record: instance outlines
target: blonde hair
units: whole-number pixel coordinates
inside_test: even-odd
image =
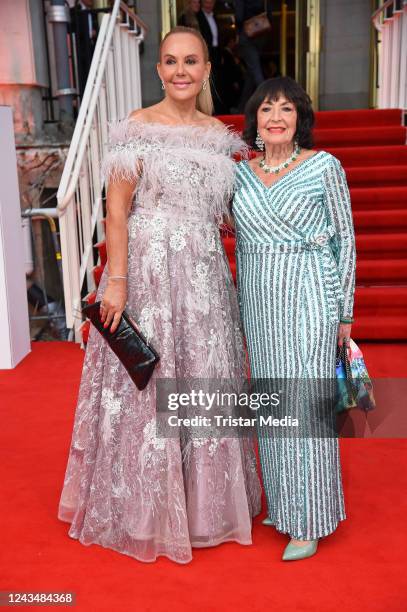
[[[162,47],[164,43],[171,35],[180,33],[185,34],[190,34],[196,37],[201,43],[203,50],[205,63],[209,61],[209,51],[206,42],[199,31],[190,27],[176,26],[169,31],[164,37],[160,45],[159,52],[161,56]],[[204,90],[203,87],[197,97],[196,108],[203,113],[212,116],[214,108],[210,84],[210,77]]]

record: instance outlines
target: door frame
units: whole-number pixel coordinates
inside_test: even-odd
[[[161,13],[162,21],[161,36],[161,40],[169,31],[173,27],[177,24],[177,4],[176,0],[161,0]]]
[[[320,68],[320,55],[322,48],[321,8],[320,4],[320,0],[307,0],[306,7],[306,22],[303,18],[302,23],[306,23],[308,35],[305,64],[305,74],[303,77],[305,88],[312,101],[314,110],[318,110],[319,106],[319,90]],[[303,40],[304,38],[300,30],[297,34],[299,40]],[[301,0],[297,1],[297,5],[303,4]]]
[[[314,109],[318,110],[319,95],[320,56],[321,48],[321,11],[320,0],[296,0],[296,52],[295,73],[296,79],[306,90],[313,102]],[[162,38],[177,22],[177,0],[161,0],[162,26]]]

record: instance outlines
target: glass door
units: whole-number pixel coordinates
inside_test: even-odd
[[[286,75],[296,79],[307,91],[313,100],[314,108],[318,108],[319,80],[319,56],[321,48],[320,0],[267,0],[271,2],[272,12],[272,27],[271,32],[265,39],[256,42],[261,54],[262,67],[265,78]],[[218,0],[215,7],[215,13],[220,31],[220,40],[228,40],[230,32],[236,32],[233,1]],[[175,24],[186,6],[184,0],[161,0],[162,16],[162,36]]]

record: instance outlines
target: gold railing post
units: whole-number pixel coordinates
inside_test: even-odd
[[[379,38],[378,33],[373,23],[371,23],[370,40],[370,55],[369,78],[369,108],[377,108],[378,104],[377,72],[378,70],[378,58]],[[371,7],[372,13],[378,8],[379,0],[371,0]]]
[[[283,77],[287,75],[287,12],[288,8],[286,2],[282,0],[281,7],[280,30],[280,71]]]
[[[161,36],[164,37],[166,33],[168,33],[170,29],[176,25],[177,21],[177,9],[176,0],[161,0],[162,29]]]
[[[320,62],[321,40],[320,11],[320,0],[307,0],[307,22],[309,33],[309,49],[307,55],[307,64],[306,89],[312,100],[314,109],[318,111],[319,105],[319,68]]]

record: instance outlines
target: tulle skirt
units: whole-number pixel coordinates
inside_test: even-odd
[[[150,563],[162,554],[181,564],[192,560],[192,547],[213,546],[229,540],[251,545],[251,518],[259,513],[261,492],[252,440],[235,438],[191,439],[185,444],[178,438],[161,438],[156,434],[156,382],[161,379],[208,378],[231,378],[245,376],[245,357],[235,291],[217,227],[213,222],[158,215],[140,208],[129,217],[128,303],[126,307],[160,355],[160,362],[146,390],[138,390],[115,355],[95,329],[91,329],[85,357],[65,478],[59,508],[59,518],[70,523],[69,535],[86,545],[95,543]],[[98,290],[97,300],[102,297],[107,279],[106,269]]]

